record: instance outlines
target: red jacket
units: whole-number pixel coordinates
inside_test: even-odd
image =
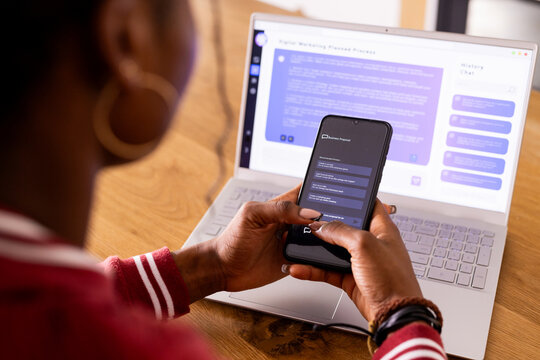
[[[100,264],[81,249],[66,243],[35,222],[19,215],[0,210],[0,319],[2,328],[0,336],[0,358],[5,359],[124,359],[212,359],[216,357],[207,342],[193,329],[180,324],[158,320],[173,318],[189,312],[189,298],[185,284],[167,248],[125,260],[112,256]],[[440,359],[445,357],[439,335],[428,325],[411,325],[400,330],[390,337],[375,354],[374,359],[393,359],[407,353],[420,355],[412,358]]]

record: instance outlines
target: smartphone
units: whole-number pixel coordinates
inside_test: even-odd
[[[338,220],[356,228],[368,230],[392,134],[391,124],[383,121],[332,115],[328,115],[321,121],[304,181],[298,199],[299,206],[320,211],[323,215],[321,220],[328,221]],[[351,272],[350,255],[346,249],[335,245],[331,245],[316,237],[308,226],[298,225],[290,225],[284,249],[285,258],[294,263],[304,263],[331,270],[343,272]]]

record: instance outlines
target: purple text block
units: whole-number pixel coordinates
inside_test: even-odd
[[[325,183],[313,182],[311,186],[311,190],[319,192],[329,193],[339,195],[343,195],[357,198],[361,199],[365,198],[366,193],[365,189],[358,188]]]
[[[348,185],[356,186],[367,187],[370,178],[366,178],[346,175],[329,173],[320,171],[316,171],[314,175],[314,179],[317,180],[329,181],[330,182]]]
[[[449,146],[485,152],[500,154],[507,154],[509,142],[507,139],[487,136],[456,132],[449,132],[447,136],[447,145]]]
[[[452,126],[464,128],[473,129],[504,134],[509,134],[511,130],[511,122],[498,120],[480,118],[467,116],[457,115],[452,115],[450,118],[450,123]]]
[[[454,95],[453,100],[452,108],[456,110],[493,115],[507,117],[511,117],[514,115],[515,107],[515,103],[511,101],[487,98],[459,95]]]
[[[331,161],[325,160],[317,160],[317,167],[320,169],[328,170],[346,173],[363,176],[370,176],[373,168],[361,166]]]
[[[282,142],[282,139],[294,139],[286,144],[312,147],[321,118],[329,114],[342,115],[390,121],[394,131],[387,159],[398,161],[427,165],[430,155],[435,121],[439,98],[443,69],[434,67],[405,64],[289,50],[275,49],[265,136],[268,141]]]
[[[444,165],[482,172],[497,174],[501,174],[504,172],[505,164],[504,159],[488,157],[448,151],[444,155]]]
[[[500,190],[502,182],[500,178],[486,176],[474,174],[453,171],[447,170],[443,170],[441,174],[441,179],[442,181],[454,183],[468,186],[472,186],[477,187],[494,190]]]
[[[348,208],[357,209],[357,210],[362,208],[364,203],[363,201],[359,200],[344,198],[337,196],[323,194],[313,193],[309,193],[307,200],[324,204]]]

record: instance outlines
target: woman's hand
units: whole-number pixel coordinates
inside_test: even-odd
[[[295,204],[301,186],[294,189],[267,202],[249,202],[243,205],[226,229],[219,237],[172,253],[175,262],[185,281],[192,302],[218,291],[239,291],[259,287],[277,280],[285,276],[280,267],[286,262],[283,256],[284,234],[288,224],[308,224],[321,215],[318,211],[307,209],[303,209]]]
[[[307,209],[303,209],[296,205],[300,185],[294,189],[267,202],[249,202],[244,204],[222,235],[217,238],[215,243],[223,274],[225,278],[225,291],[237,291],[259,287],[275,281],[285,276],[281,270],[281,267],[285,261],[283,254],[284,240],[283,236],[288,224],[308,224],[321,215],[318,211]]]
[[[313,234],[329,243],[341,246],[347,249],[351,255],[351,262],[352,274],[345,274],[328,271],[305,265],[294,264],[290,266],[289,271],[293,277],[304,280],[323,281],[343,289],[355,303],[365,318],[370,322],[383,304],[397,298],[423,296],[413,271],[409,256],[402,241],[399,231],[388,215],[382,203],[378,199],[373,214],[369,232],[356,229],[340,222],[315,222],[310,225]]]

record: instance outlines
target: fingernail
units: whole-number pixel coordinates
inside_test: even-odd
[[[288,264],[283,264],[281,268],[282,273],[289,275],[290,273],[290,265]]]
[[[314,221],[316,222],[311,223],[308,225],[312,231],[317,231],[322,227],[323,223],[319,221]]]
[[[306,208],[302,208],[299,212],[299,215],[304,218],[307,219],[313,220],[317,220],[323,215],[320,212],[315,210]]]
[[[397,212],[397,207],[394,205],[389,205],[389,209],[390,208],[389,214],[393,214]]]
[[[314,218],[313,218],[310,220],[316,221],[320,221],[321,219],[324,215],[325,214],[321,213],[320,214],[318,217]]]

